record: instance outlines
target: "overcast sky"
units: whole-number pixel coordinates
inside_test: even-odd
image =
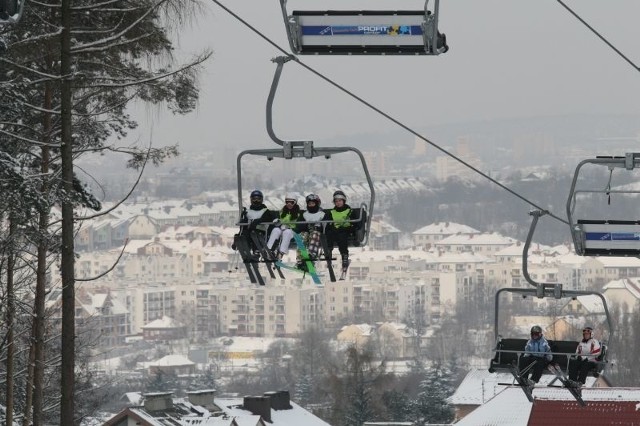
[[[640,113],[640,74],[601,41],[554,0],[442,0],[439,29],[446,34],[450,50],[441,56],[396,57],[301,56],[301,60],[410,126],[423,127],[447,123],[582,113]],[[174,117],[169,113],[140,113],[142,137],[146,140],[151,126],[157,146],[178,142],[184,150],[207,149],[220,145],[256,148],[274,147],[265,130],[265,105],[275,67],[270,59],[281,54],[212,2],[207,4],[207,13],[199,19],[191,30],[182,32],[178,48],[181,55],[208,47],[215,53],[205,66],[201,79],[201,97],[198,111],[186,117]],[[285,65],[274,108],[274,129],[282,139],[312,139],[318,141],[340,135],[396,130],[397,126],[351,99],[295,63]],[[640,65],[640,0],[566,0],[569,5],[636,63]],[[220,0],[224,4],[287,50],[288,45],[278,0]],[[289,0],[288,9],[422,9],[424,1]]]

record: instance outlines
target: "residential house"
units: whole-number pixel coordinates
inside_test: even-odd
[[[144,340],[153,341],[164,341],[182,339],[186,337],[186,327],[175,320],[167,316],[163,316],[163,317],[150,322],[141,328]]]
[[[77,328],[96,333],[96,345],[101,348],[112,348],[118,346],[124,345],[126,336],[131,334],[130,314],[126,306],[108,292],[88,292],[83,288],[79,288],[76,295],[76,316],[75,316]]]
[[[596,262],[602,265],[600,269],[604,272],[599,275],[599,279],[595,284],[599,286],[614,280],[626,278],[640,277],[640,258],[636,257],[617,257],[601,256],[594,259]]]
[[[148,363],[148,373],[153,376],[160,373],[173,376],[188,375],[194,374],[196,365],[186,357],[181,355],[168,355],[158,360]]]
[[[386,322],[377,327],[376,333],[376,337],[380,346],[380,349],[385,359],[411,358],[416,356],[416,351],[420,342],[420,337],[416,335],[416,331],[411,329],[405,324],[393,322]]]
[[[516,384],[512,374],[503,372],[491,373],[485,369],[472,369],[467,374],[454,393],[448,400],[455,410],[456,425],[474,425],[484,424],[509,426],[514,425],[526,425],[531,411],[531,405],[524,393]],[[566,389],[547,387],[556,377],[550,374],[545,374],[541,377],[540,384],[534,390],[534,398],[556,398],[577,403]],[[588,377],[583,392],[607,391],[610,385],[604,380]],[[567,424],[553,422],[549,424]]]
[[[504,249],[516,243],[515,239],[509,237],[505,237],[496,233],[478,233],[474,234],[458,234],[449,236],[433,243],[433,247],[439,252],[456,253],[471,253],[489,257],[494,255]]]
[[[122,426],[129,425],[152,426],[166,425],[205,426],[327,426],[330,425],[290,400],[288,391],[267,392],[258,396],[246,396],[242,398],[216,398],[213,389],[187,392],[187,398],[174,398],[171,392],[144,393],[144,404],[136,407],[127,407],[106,422],[104,426]]]
[[[412,237],[414,246],[420,246],[426,249],[430,249],[435,243],[453,235],[459,234],[464,235],[480,234],[480,231],[468,226],[451,222],[437,222],[418,229],[412,233]]]
[[[130,219],[128,227],[128,238],[133,239],[149,240],[155,237],[160,230],[159,224],[151,216],[144,214],[146,215],[136,215]]]
[[[399,250],[399,241],[401,233],[400,230],[388,223],[381,220],[372,219],[369,234],[368,246],[375,250]]]
[[[611,303],[621,307],[626,307],[626,312],[632,312],[637,311],[640,304],[640,280],[639,276],[634,278],[623,278],[614,280],[607,283],[603,288],[602,292],[604,295]]]
[[[367,344],[375,333],[375,327],[368,324],[355,324],[342,327],[341,331],[337,334],[337,340],[343,344],[354,345],[361,348],[367,345]]]
[[[587,405],[581,406],[565,388],[537,387],[533,390],[534,402],[529,402],[521,389],[515,386],[511,386],[501,391],[488,401],[474,410],[455,424],[459,426],[483,425],[506,426],[530,426],[555,424],[562,425],[583,425],[590,424],[602,426],[624,424],[640,424],[640,412],[636,407],[640,399],[640,389],[634,388],[582,388],[582,397]]]

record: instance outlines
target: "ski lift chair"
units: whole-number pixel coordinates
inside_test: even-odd
[[[398,10],[394,11],[374,10],[355,11],[337,10],[319,11],[315,10],[295,11],[289,14],[286,7],[287,0],[280,0],[283,18],[291,50],[296,54],[333,55],[438,55],[447,51],[446,36],[438,31],[439,0],[435,0],[433,10],[429,10],[427,0],[423,10]]]
[[[628,153],[623,156],[608,157],[600,156],[580,162],[575,171],[566,207],[567,213],[576,254],[583,256],[640,256],[640,218],[623,219],[581,218],[577,219],[575,211],[578,195],[603,194],[610,199],[611,194],[639,194],[640,191],[631,189],[611,189],[611,181],[614,170],[619,169],[630,172],[640,167],[640,153]],[[605,188],[591,188],[575,189],[582,167],[588,164],[603,166],[609,168],[609,181]]]
[[[509,372],[516,377],[519,373],[526,343],[529,339],[523,338],[503,337],[499,329],[500,296],[504,293],[510,293],[519,295],[523,298],[531,297],[557,299],[570,298],[574,299],[584,295],[594,295],[600,298],[602,303],[608,331],[608,338],[610,342],[613,338],[613,328],[606,299],[601,293],[591,291],[569,290],[564,290],[561,283],[539,283],[533,280],[528,272],[528,252],[539,217],[547,213],[539,210],[530,212],[533,219],[523,250],[523,265],[522,269],[524,278],[533,287],[527,288],[503,288],[496,291],[495,300],[494,335],[496,343],[493,357],[490,361],[489,372]],[[568,375],[570,359],[575,355],[579,340],[548,340],[551,350],[552,360],[562,371],[564,375]],[[595,368],[589,373],[597,377],[603,370],[607,364],[607,358],[608,348],[605,340],[601,338],[602,351],[595,364]],[[545,369],[542,374],[555,374]],[[525,391],[530,398],[530,392]]]
[[[368,185],[370,197],[369,203],[363,203],[358,207],[352,207],[353,219],[349,220],[353,226],[353,232],[349,237],[348,242],[351,247],[365,246],[368,240],[371,218],[375,201],[375,189],[363,153],[354,147],[320,147],[314,146],[313,141],[285,141],[278,138],[273,131],[272,122],[272,108],[275,95],[284,64],[292,58],[288,57],[278,57],[273,60],[277,65],[276,70],[267,102],[266,116],[267,128],[268,133],[272,139],[281,148],[244,150],[238,155],[236,164],[238,189],[239,213],[240,218],[244,209],[243,204],[244,196],[242,186],[242,159],[247,155],[263,157],[270,161],[276,158],[281,158],[285,160],[323,158],[330,160],[335,155],[350,152],[355,153],[358,157]],[[235,245],[243,248],[241,255],[244,262],[248,269],[252,268],[256,281],[260,282],[260,275],[256,262],[247,246],[257,246],[258,250],[268,255],[260,245],[265,243],[258,241],[250,233],[246,236],[239,235],[235,238],[243,238],[245,244]],[[335,275],[332,268],[330,256],[325,256],[331,279],[335,282]],[[319,223],[324,228],[333,221],[322,221],[313,223]],[[326,255],[327,253],[326,238],[323,238],[323,248]],[[271,266],[268,261],[266,266],[271,270]],[[250,280],[254,281],[250,273]],[[290,248],[296,247],[293,243]],[[238,223],[241,227],[246,225]],[[302,224],[308,222],[296,222]]]

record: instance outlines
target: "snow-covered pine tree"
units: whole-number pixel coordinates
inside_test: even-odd
[[[453,410],[446,400],[450,393],[450,387],[448,384],[449,379],[446,375],[440,364],[436,363],[426,368],[424,376],[419,386],[419,392],[416,398],[414,406],[415,412],[415,421],[417,426],[423,426],[432,423],[448,423],[452,421],[454,417]]]

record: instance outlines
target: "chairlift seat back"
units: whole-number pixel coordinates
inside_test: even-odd
[[[577,225],[574,229],[574,238],[578,243],[576,247],[577,254],[589,256],[640,256],[640,221],[614,220],[578,220]]]

